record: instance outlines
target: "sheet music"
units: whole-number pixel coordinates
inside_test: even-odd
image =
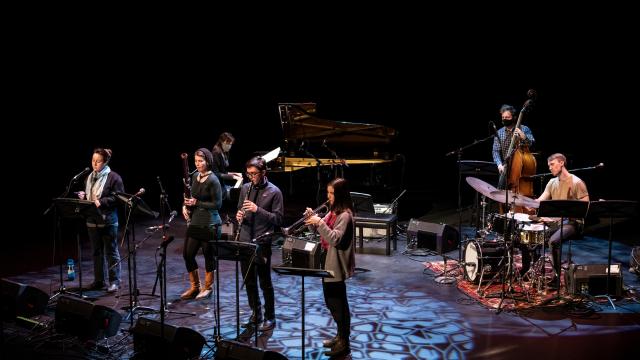
[[[267,163],[277,158],[280,153],[280,147],[277,147],[277,148],[273,150],[262,156],[262,157]]]

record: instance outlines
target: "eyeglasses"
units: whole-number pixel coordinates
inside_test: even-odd
[[[245,173],[247,177],[251,178],[257,176],[261,174],[261,172],[247,172]]]

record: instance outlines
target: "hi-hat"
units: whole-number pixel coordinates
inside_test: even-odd
[[[491,192],[489,197],[494,200],[505,204],[508,198],[508,203],[517,206],[532,208],[539,208],[539,203],[533,199],[523,195],[514,192],[510,190],[508,192],[508,196],[506,190],[497,190]]]

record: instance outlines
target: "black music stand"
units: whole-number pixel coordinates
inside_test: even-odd
[[[638,206],[638,201],[618,200],[602,200],[600,201],[592,201],[589,206],[589,215],[601,218],[609,218],[608,259],[606,289],[606,295],[598,295],[594,298],[602,297],[607,298],[614,310],[616,309],[610,296],[610,277],[612,253],[612,238],[613,218],[629,218],[634,216],[637,214]]]
[[[239,281],[239,261],[249,261],[253,262],[256,257],[258,244],[236,241],[218,241],[213,242],[215,248],[214,253],[216,257],[216,267],[219,267],[218,260],[225,260],[235,261],[235,276],[236,298],[236,338],[240,337],[240,330],[239,295],[240,288]],[[215,336],[217,336],[216,343],[220,340],[220,314],[219,283],[219,272],[216,268],[216,308],[218,323],[216,324],[217,328]],[[254,329],[256,345],[257,347],[257,330],[258,324],[254,323]]]
[[[87,218],[101,218],[101,213],[93,201],[70,198],[57,198],[52,201],[55,205],[56,213],[59,218],[73,219],[86,221]],[[78,260],[79,278],[79,294],[72,293],[65,290],[63,283],[62,272],[62,265],[60,265],[60,286],[59,293],[66,293],[84,298],[82,284],[82,252],[80,239],[80,235],[77,233]]]
[[[137,286],[137,267],[136,256],[137,250],[149,237],[144,238],[139,245],[135,240],[135,222],[132,215],[146,215],[154,218],[158,218],[158,213],[153,211],[139,196],[119,192],[115,194],[115,198],[122,202],[126,205],[126,219],[121,246],[126,238],[127,248],[127,255],[121,258],[120,261],[110,267],[118,266],[123,260],[127,260],[129,288],[129,305],[122,309],[129,311],[125,318],[129,318],[131,327],[133,327],[133,319],[135,311],[155,312],[155,309],[148,307],[143,307],[138,305],[138,297],[140,292]],[[131,245],[133,242],[133,248]]]
[[[288,275],[301,276],[301,338],[302,354],[301,358],[306,358],[305,349],[305,290],[304,283],[305,276],[308,277],[333,278],[334,276],[332,272],[327,270],[319,269],[298,268],[282,266],[286,264],[282,264],[271,268],[280,275]]]
[[[561,217],[560,226],[560,242],[559,246],[560,256],[560,262],[562,258],[562,255],[563,225],[565,218],[585,218],[589,207],[589,202],[578,200],[546,200],[540,201],[540,205],[538,211],[538,217]],[[571,265],[571,239],[569,239],[568,262]],[[560,265],[560,273],[557,274],[559,280],[560,280],[562,269]],[[557,294],[559,297],[560,291],[560,286],[558,286]],[[554,264],[554,267],[558,267],[558,264]]]

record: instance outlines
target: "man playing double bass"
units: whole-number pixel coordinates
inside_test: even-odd
[[[533,197],[533,183],[532,179],[526,179],[521,177],[534,175],[536,170],[536,164],[535,159],[528,149],[533,146],[535,140],[529,127],[521,124],[517,125],[514,119],[517,112],[514,106],[505,104],[500,109],[503,126],[498,130],[494,138],[493,149],[493,159],[497,166],[500,174],[501,182],[498,187],[502,189],[508,189],[525,196]],[[511,209],[516,212],[526,212],[522,209]],[[509,154],[509,149],[513,150],[510,157]],[[510,167],[507,174],[507,166]]]

